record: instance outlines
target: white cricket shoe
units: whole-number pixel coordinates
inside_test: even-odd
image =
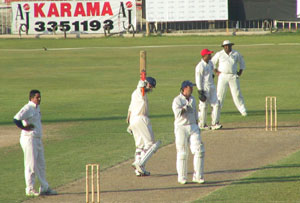
[[[206,125],[202,126],[199,125],[200,130],[211,130],[211,126],[210,128],[209,126],[205,124]]]
[[[145,176],[150,176],[150,172],[145,170],[145,172],[143,173],[141,173],[137,170],[135,170],[136,177],[137,175],[138,177]]]
[[[247,116],[247,112],[245,112],[241,113],[242,116],[245,117]]]
[[[213,130],[218,130],[222,128],[223,126],[220,124],[214,124],[216,125],[212,125],[211,128]]]
[[[136,176],[150,176],[150,172],[146,171],[144,166],[140,166],[137,162],[133,162],[135,163],[132,163],[132,166],[135,170]]]
[[[202,184],[206,182],[205,181],[204,178],[200,178],[200,179],[193,178],[193,182],[196,183]]]
[[[41,194],[37,192],[33,189],[26,193],[26,196],[31,197],[36,197],[40,195]]]
[[[184,184],[188,183],[187,182],[187,180],[185,179],[178,179],[178,183],[183,185]]]
[[[140,173],[143,174],[145,173],[145,171],[144,167],[139,165],[138,163],[134,162],[132,165],[132,167]]]

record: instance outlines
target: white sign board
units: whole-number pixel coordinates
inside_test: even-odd
[[[297,18],[300,18],[300,0],[297,0]]]
[[[182,21],[197,21],[218,20],[228,20],[228,4],[227,0],[146,0],[146,20],[149,22],[159,22]]]
[[[134,0],[129,0],[125,1],[121,0],[99,0],[97,1],[44,1],[12,2],[12,33],[15,34],[19,33],[20,28],[25,31],[27,27],[29,34],[52,34],[54,30],[57,33],[62,33],[64,30],[68,33],[104,33],[104,25],[108,26],[111,33],[117,33],[126,30],[130,22],[135,26],[136,22],[136,9]]]

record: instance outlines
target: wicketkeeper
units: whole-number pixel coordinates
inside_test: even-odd
[[[214,77],[213,73],[214,69],[213,63],[211,61],[211,54],[214,52],[207,49],[204,49],[201,51],[202,59],[197,65],[195,69],[195,79],[198,91],[199,97],[199,128],[203,130],[207,130],[211,129],[214,130],[221,129],[223,125],[219,124],[220,116],[220,104],[217,97],[217,94],[214,82]],[[210,128],[207,124],[207,110],[209,105],[211,106],[212,110],[211,116],[212,118],[212,125]]]
[[[150,158],[157,150],[161,142],[159,141],[155,143],[154,136],[152,129],[152,124],[151,126],[150,120],[148,116],[148,103],[147,94],[155,88],[156,84],[156,80],[152,77],[146,77],[145,81],[140,80],[138,84],[137,89],[133,91],[131,98],[131,102],[128,111],[127,122],[129,126],[127,130],[131,135],[132,133],[134,138],[136,147],[135,156],[135,161],[131,164],[135,170],[136,176],[149,176],[150,172],[146,171],[145,167],[146,163]],[[145,89],[145,93],[143,97],[142,91],[143,87]]]

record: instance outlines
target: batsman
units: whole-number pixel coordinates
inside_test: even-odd
[[[135,171],[136,176],[149,176],[150,172],[146,171],[145,167],[146,163],[157,150],[161,141],[155,142],[151,123],[150,122],[148,108],[148,100],[147,96],[156,86],[156,82],[155,78],[151,77],[146,77],[146,52],[141,52],[140,60],[140,68],[141,78],[138,83],[137,87],[134,91],[131,96],[131,100],[130,105],[128,111],[127,122],[129,126],[127,130],[134,137],[136,149],[135,154],[135,161],[131,164]]]
[[[188,156],[189,152],[188,148],[189,146],[191,151],[194,156],[193,162],[194,168],[193,178],[193,182],[202,184],[204,181],[204,160],[205,152],[204,145],[201,138],[200,134],[200,130],[197,124],[198,120],[198,116],[196,108],[196,99],[192,96],[193,88],[194,84],[188,80],[182,82],[180,94],[174,98],[172,105],[172,109],[174,113],[175,118],[174,125],[175,139],[177,155],[176,165],[178,176],[178,183],[183,184],[187,184],[188,172]]]

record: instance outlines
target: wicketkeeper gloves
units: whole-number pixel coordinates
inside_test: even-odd
[[[201,102],[205,102],[207,98],[206,99],[205,93],[206,92],[202,90],[198,90],[198,97]]]

